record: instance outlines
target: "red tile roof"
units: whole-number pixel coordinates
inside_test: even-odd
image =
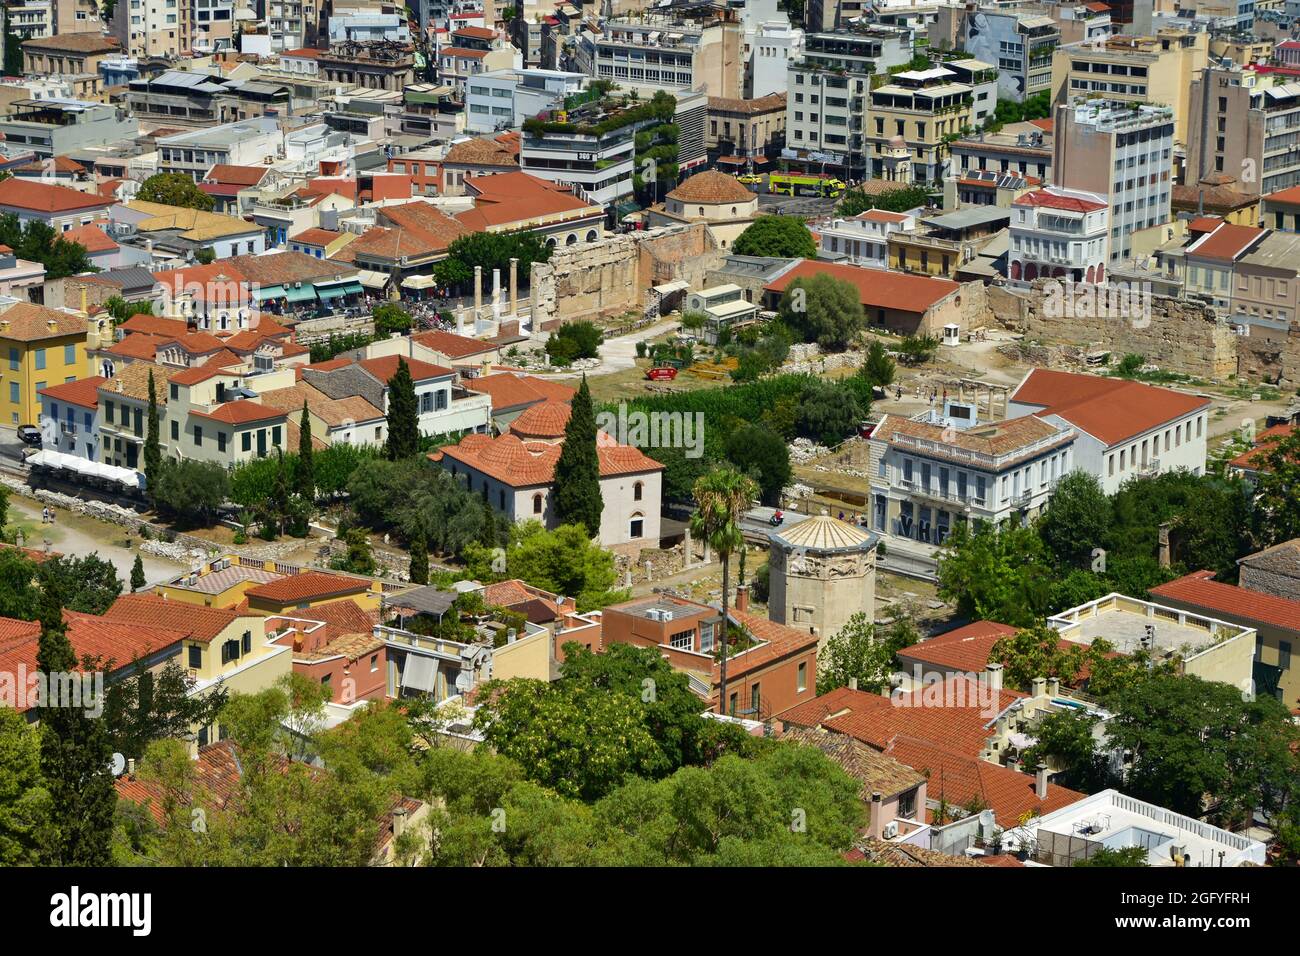
[[[965,806],[977,800],[993,811],[999,824],[1005,828],[1017,825],[1021,817],[1029,813],[1045,815],[1084,799],[1087,795],[1048,782],[1045,799],[1037,797],[1035,776],[951,750],[937,743],[901,735],[892,739],[884,752],[902,763],[926,774],[928,778],[926,792],[927,800],[943,800],[951,806]]]
[[[1187,249],[1187,254],[1223,262],[1232,262],[1266,235],[1268,231],[1261,228],[1224,223],[1212,232],[1193,243]]]
[[[260,166],[223,164],[215,164],[208,172],[205,177],[206,181],[213,183],[235,185],[242,187],[250,187],[259,184],[269,171],[268,167]]]
[[[1275,627],[1300,634],[1300,602],[1211,580],[1213,572],[1199,571],[1149,589],[1156,599],[1164,598],[1171,599],[1234,622],[1242,622],[1248,625]]]
[[[116,200],[82,192],[64,186],[37,182],[15,178],[11,178],[0,183],[0,205],[41,213],[53,214],[105,208],[113,204]]]
[[[326,246],[344,235],[343,233],[319,228],[309,228],[291,237],[289,241],[313,245]]]
[[[206,412],[195,409],[190,411],[192,415],[231,425],[239,425],[285,418],[285,412],[269,408],[255,401],[245,399],[226,403],[218,406],[212,412]]]
[[[983,671],[989,662],[989,655],[994,644],[1002,637],[1016,635],[1017,629],[1000,623],[988,621],[979,621],[949,631],[923,642],[899,651],[899,657],[960,671],[975,672]]]
[[[170,601],[155,594],[122,594],[105,613],[104,618],[112,621],[142,625],[152,625],[183,633],[190,639],[208,644],[241,616],[234,609],[195,605],[179,601]]]
[[[365,580],[321,572],[304,572],[287,576],[253,587],[244,593],[250,598],[285,604],[293,603],[362,592],[369,589],[369,582]]]
[[[824,726],[853,736],[878,748],[884,748],[896,736],[905,735],[932,742],[971,756],[977,756],[983,748],[997,714],[1026,695],[1004,688],[993,696],[984,684],[965,676],[950,676],[945,681],[890,698],[858,691],[837,691],[835,699],[824,703],[820,697],[780,714],[781,721],[804,726]]]
[[[1091,201],[1076,197],[1062,195],[1046,190],[1037,190],[1022,195],[1014,201],[1012,205],[1024,205],[1058,209],[1079,212],[1088,212],[1102,210],[1108,208],[1105,203]]]
[[[563,438],[572,410],[569,404],[547,400],[529,407],[508,426],[508,431],[525,441],[532,439]]]
[[[588,218],[600,215],[599,207],[574,196],[569,189],[560,187],[522,172],[513,172],[466,178],[465,185],[476,201],[473,209],[457,214],[457,220],[474,231],[547,217],[553,222]]]
[[[866,308],[879,308],[922,314],[950,295],[960,290],[960,284],[947,279],[911,275],[892,271],[804,260],[764,288],[769,292],[782,293],[797,279],[807,279],[820,274],[826,274],[852,283],[858,290],[861,304]]]
[[[98,387],[108,380],[102,376],[96,376],[65,383],[49,386],[39,390],[39,394],[47,396],[53,399],[84,408],[95,408],[98,404]]]
[[[413,340],[430,349],[445,355],[451,359],[462,358],[495,350],[497,346],[493,343],[441,330],[430,330],[411,335]]]
[[[485,376],[479,376],[463,380],[462,384],[466,389],[491,396],[493,413],[497,414],[519,407],[550,399],[569,402],[577,392],[572,387],[538,377],[508,372],[502,372]]]
[[[364,370],[386,385],[397,371],[401,356],[392,355],[363,360],[358,363]],[[417,359],[406,357],[405,360],[413,380],[417,382],[437,378],[454,375],[454,370]]]
[[[446,446],[428,456],[435,462],[449,461],[472,468],[514,488],[549,484],[553,480],[555,467],[560,455],[561,444],[541,441],[523,441],[517,436],[508,432],[496,438],[480,434],[467,435],[456,445]],[[600,477],[605,478],[621,475],[663,470],[663,466],[634,447],[615,444],[604,432],[598,434],[597,452]]]
[[[127,333],[144,333],[175,338],[185,335],[189,330],[188,325],[184,320],[165,318],[148,314],[135,314],[117,327]]]
[[[1209,399],[1122,379],[1034,368],[1010,396],[1009,401],[1039,407],[1038,415],[1058,415],[1086,433],[1111,446],[1155,429],[1209,405]]]
[[[1265,464],[1265,459],[1274,443],[1288,437],[1298,426],[1287,423],[1272,426],[1259,434],[1252,448],[1235,457],[1227,463],[1231,466],[1246,471],[1258,471],[1261,465]]]
[[[84,247],[88,253],[111,252],[120,248],[118,243],[109,237],[98,224],[92,223],[71,229],[62,233],[61,237],[66,240],[77,243]]]

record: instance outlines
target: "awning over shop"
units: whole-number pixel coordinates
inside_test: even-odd
[[[385,273],[367,270],[359,270],[359,280],[361,285],[366,288],[373,289],[381,289],[385,287],[389,280],[389,276]]]
[[[257,302],[263,302],[271,299],[275,299],[285,296],[285,290],[281,285],[273,285],[271,286],[261,287],[253,291]]]
[[[403,288],[415,290],[421,290],[433,287],[434,283],[434,278],[430,275],[414,275],[404,279],[401,284]]]
[[[145,476],[133,469],[115,466],[64,453],[44,449],[27,458],[27,462],[30,466],[52,468],[74,472],[85,477],[93,477],[115,482],[134,489],[144,489],[146,482]]]
[[[316,283],[316,295],[323,300],[328,300],[351,294],[362,294],[364,290],[360,282],[354,279],[348,279],[340,282],[330,283]]]
[[[407,653],[402,675],[402,688],[432,693],[436,692],[436,680],[438,669],[438,663],[435,659]]]
[[[638,203],[634,200],[627,200],[615,206],[615,218],[620,221],[629,214],[641,211]]]
[[[285,289],[284,297],[290,302],[300,302],[311,301],[316,298],[316,291],[311,285],[294,288],[289,288]]]

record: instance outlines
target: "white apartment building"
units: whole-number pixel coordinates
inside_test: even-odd
[[[643,21],[612,19],[605,22],[599,35],[582,37],[581,58],[590,58],[591,73],[595,78],[613,80],[621,87],[635,89],[650,96],[657,90],[702,90],[709,96],[739,98],[743,90],[744,66],[741,50],[743,39],[739,22],[718,20],[698,21],[653,16]]]
[[[1129,478],[1169,473],[1182,469],[1200,475],[1205,469],[1210,399],[1122,379],[1034,368],[1009,396],[1007,416],[1032,415],[1074,429],[1077,433],[1073,455],[1075,465],[1099,478],[1103,491],[1111,495]]]
[[[588,77],[580,73],[540,69],[491,70],[473,77],[467,82],[465,98],[465,130],[472,133],[488,133],[500,130],[520,128],[525,119],[562,106],[565,97],[581,91]]]
[[[1094,283],[1104,281],[1108,252],[1108,205],[1105,197],[1099,194],[1053,187],[1028,192],[1012,202],[1011,211],[1008,273],[1009,283],[1015,287],[1026,287],[1037,278],[1051,276],[1074,282]]]
[[[278,119],[273,117],[258,117],[224,125],[162,137],[157,142],[160,172],[183,173],[199,183],[213,166],[220,164],[241,165],[262,165],[281,156],[284,150],[284,136]]]
[[[583,132],[576,126],[564,131],[524,129],[520,153],[520,167],[522,171],[550,182],[577,186],[588,201],[606,206],[631,193],[635,150],[634,127],[629,125],[602,135]]]
[[[111,28],[126,54],[139,57],[176,56],[190,53],[193,41],[193,17],[194,5],[188,0],[119,0],[114,8]]]
[[[888,268],[888,238],[891,233],[915,231],[916,217],[877,208],[848,219],[838,218],[825,225],[819,225],[816,230],[820,236],[819,256],[857,265],[883,269]]]
[[[1057,105],[1052,158],[1056,184],[1062,187],[1105,195],[1109,204],[1109,262],[1113,264],[1132,257],[1132,232],[1170,222],[1175,117],[1171,108],[1098,100],[1079,100],[1074,103]]]

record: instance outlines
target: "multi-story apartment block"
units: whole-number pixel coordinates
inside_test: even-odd
[[[1009,124],[995,133],[980,132],[977,136],[960,139],[950,143],[951,171],[955,177],[977,172],[1010,173],[1032,178],[1041,184],[1050,182],[1052,158],[1052,134],[1032,122]]]
[[[448,45],[439,48],[437,58],[439,76],[442,82],[453,87],[458,97],[463,99],[466,85],[469,79],[489,72],[523,68],[523,55],[512,46],[506,36],[488,28],[464,26],[452,32]]]
[[[318,17],[316,5],[312,0],[260,0],[257,4],[258,19],[265,21],[271,51],[295,50],[308,45],[310,34],[314,33]]]
[[[879,533],[929,544],[941,545],[958,525],[976,521],[997,525],[1007,521],[1023,524],[1045,507],[1056,482],[1074,468],[1075,429],[1068,424],[1051,422],[1030,413],[988,424],[977,421],[975,406],[949,401],[942,414],[932,410],[912,418],[886,414],[871,436],[872,529]]]
[[[857,180],[871,175],[872,164],[864,136],[867,126],[868,99],[873,76],[908,63],[912,56],[911,36],[908,31],[878,27],[856,27],[838,33],[808,33],[801,57],[790,62],[786,93],[786,146],[783,155],[793,161],[802,160],[819,170],[827,168]]]
[[[916,229],[916,220],[914,216],[873,208],[853,218],[832,220],[829,224],[818,226],[819,244],[819,258],[847,261],[851,264],[883,269],[888,268],[890,235],[896,232],[910,232]]]
[[[322,52],[317,58],[320,74],[327,82],[344,84],[353,87],[400,92],[415,81],[415,57],[413,48],[410,44],[384,40],[380,41],[345,41],[332,45],[327,52]]]
[[[1019,102],[1051,88],[1053,54],[1060,41],[1060,31],[1052,18],[1041,13],[991,6],[968,7],[940,7],[930,32],[932,44],[944,39],[957,49],[997,69],[998,98]]]
[[[745,68],[741,24],[730,15],[690,21],[678,16],[645,14],[643,20],[613,19],[605,21],[600,34],[586,39],[580,55],[590,57],[590,76],[615,81],[620,87],[650,94],[658,90],[701,90],[710,96],[737,98],[743,96]]]
[[[196,55],[204,55],[233,49],[235,34],[235,19],[237,8],[236,0],[193,0],[194,4],[192,24],[192,49]]]
[[[262,164],[281,155],[284,148],[284,135],[276,118],[256,118],[206,129],[166,136],[157,140],[160,172],[182,173],[189,176],[196,182],[201,182],[215,165],[249,166]]]
[[[68,76],[97,75],[99,61],[105,57],[118,55],[122,52],[116,38],[104,37],[94,33],[76,33],[68,35],[59,35],[23,41],[23,74],[43,76]]]
[[[176,57],[189,54],[193,46],[193,13],[195,8],[191,0],[120,0],[114,5],[111,29],[126,54],[141,57]]]
[[[53,21],[54,17],[51,0],[27,0],[25,2],[7,7],[0,15],[4,20],[10,32],[22,40],[47,37],[52,36],[55,32]]]
[[[1253,195],[1278,191],[1300,184],[1300,82],[1275,83],[1276,76],[1232,67],[1209,67],[1192,83],[1184,180],[1194,183],[1217,172],[1235,178],[1238,190]]]
[[[786,96],[784,91],[756,99],[734,100],[712,97],[708,99],[708,127],[705,144],[711,155],[742,161],[751,161],[759,157],[774,158],[779,155],[785,141]],[[743,166],[744,162],[737,162],[736,166]]]
[[[42,404],[40,422],[44,448],[65,454],[73,455],[91,461],[99,461],[98,406],[98,387],[106,380],[99,375],[59,384],[48,385],[38,393]]]
[[[1057,105],[1052,158],[1057,186],[1104,195],[1109,203],[1109,261],[1111,265],[1132,257],[1132,232],[1169,222],[1171,211],[1171,187],[1175,121],[1171,108],[1098,100],[1080,100],[1070,105]]]
[[[0,120],[0,153],[12,157],[33,154],[42,159],[64,156],[77,149],[115,144],[135,138],[139,130],[137,120],[122,108],[105,104],[72,99],[48,98],[15,100]]]
[[[608,205],[631,193],[635,148],[635,124],[631,122],[611,129],[596,128],[601,119],[584,117],[582,122],[555,123],[529,122],[524,125],[520,151],[520,170],[553,183],[576,186],[588,201]]]
[[[561,107],[566,97],[581,91],[587,79],[584,74],[542,69],[509,69],[486,72],[472,77],[465,88],[465,128],[467,132],[486,133],[504,129],[519,129],[526,118]]]
[[[1051,86],[1055,103],[1070,102],[1080,97],[1093,96],[1120,103],[1162,105],[1171,110],[1175,125],[1174,138],[1180,145],[1188,141],[1189,106],[1192,82],[1208,63],[1208,33],[1166,29],[1153,36],[1112,35],[1102,42],[1088,41],[1060,47],[1053,58]]]
[[[870,91],[869,98],[869,120],[864,138],[871,175],[881,177],[886,171],[888,154],[900,138],[910,154],[911,175],[916,182],[937,183],[944,179],[948,137],[973,127],[974,91],[971,86],[956,81],[956,73],[940,65],[929,69],[899,72],[889,77],[888,82]]]
[[[1234,268],[1231,319],[1251,336],[1272,340],[1285,347],[1294,322],[1300,315],[1300,234],[1268,230],[1265,236],[1238,258]]]
[[[1057,277],[1073,282],[1104,282],[1109,243],[1108,204],[1103,195],[1055,187],[1049,187],[1024,194],[1012,203],[1008,265],[1008,277],[1012,286],[1024,286],[1041,277]]]
[[[37,423],[42,401],[40,393],[49,385],[62,384],[84,377],[88,369],[87,348],[98,345],[98,332],[92,331],[94,324],[79,314],[10,299],[0,314],[0,395],[0,423],[11,426]]]

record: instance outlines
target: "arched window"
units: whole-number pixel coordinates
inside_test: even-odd
[[[699,206],[701,207],[698,207],[698,215],[702,217],[703,216],[705,215],[705,210],[703,206]]]
[[[536,493],[533,497],[533,514],[541,514],[543,509],[543,497],[541,493]]]
[[[548,237],[546,241],[546,245],[550,248],[554,249],[556,245],[556,241],[554,237]]]
[[[733,206],[732,208],[731,206],[731,214],[734,218],[738,213],[737,207]]]
[[[634,483],[633,490],[634,500],[641,501],[643,497],[643,482],[639,481]]]
[[[1037,264],[1030,262],[1025,268],[1024,277],[1025,281],[1030,282],[1034,281],[1038,276],[1038,269]]]
[[[1013,281],[1018,281],[1021,279],[1022,271],[1022,266],[1019,260],[1011,262],[1009,278]]]
[[[578,241],[577,234],[570,234],[566,241],[566,245],[569,246],[575,245]]]
[[[1096,266],[1089,266],[1086,275],[1086,281],[1090,284],[1095,283],[1096,271]]]
[[[644,516],[639,512],[635,512],[631,517],[629,523],[629,538],[636,539],[643,537],[644,531]]]
[[[592,229],[587,233],[586,242],[596,242],[598,239],[598,234],[596,230]]]

